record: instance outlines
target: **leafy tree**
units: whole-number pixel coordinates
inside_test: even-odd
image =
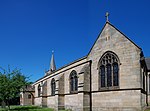
[[[6,70],[2,68],[1,67],[2,71],[0,73],[0,100],[2,101],[4,108],[7,104],[10,110],[10,100],[12,99],[20,96],[20,89],[25,86],[29,84],[28,80],[27,82],[28,78],[29,77],[24,76],[21,72],[21,71],[16,68],[12,70],[11,71],[9,67],[8,66],[8,70]]]

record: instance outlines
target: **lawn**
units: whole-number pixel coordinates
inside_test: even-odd
[[[43,108],[36,106],[11,106],[11,107],[10,111],[55,111],[53,109],[49,108]],[[0,108],[0,111],[9,111],[7,107],[7,109]]]
[[[8,110],[8,108],[4,109],[5,108],[0,108],[0,111],[50,111],[54,111],[54,109],[50,108],[44,108],[36,106],[11,106],[11,108],[12,109]],[[69,110],[60,110],[63,111],[71,111]]]

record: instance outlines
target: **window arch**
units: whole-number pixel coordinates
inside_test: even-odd
[[[56,87],[55,79],[53,78],[51,81],[51,95],[55,95],[55,91]]]
[[[41,91],[41,87],[39,83],[38,88],[38,97],[40,97]]]
[[[78,90],[78,80],[77,73],[74,69],[70,74],[70,91],[71,93],[79,91]]]
[[[98,65],[99,69],[99,77],[100,85],[100,89],[106,88],[117,87],[119,86],[119,67],[118,63],[119,65],[119,60],[116,54],[112,52],[108,51],[109,52],[104,53],[99,62],[99,67]]]

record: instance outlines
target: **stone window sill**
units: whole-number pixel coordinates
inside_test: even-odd
[[[119,86],[113,86],[111,87],[100,87],[99,89],[100,91],[104,91],[107,90],[105,91],[110,90],[114,90],[119,89]]]

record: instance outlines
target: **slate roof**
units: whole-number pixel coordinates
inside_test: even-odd
[[[68,66],[80,61],[86,58],[87,58],[87,56],[83,56],[83,57],[76,60],[70,63],[65,65],[60,68],[55,70],[53,73],[58,71]],[[34,82],[35,83],[40,80],[50,75],[48,74],[39,79]],[[49,70],[45,72],[45,73],[49,72]]]
[[[147,68],[150,72],[150,57],[146,58],[145,57],[146,66],[147,64]]]
[[[34,92],[35,91],[35,87],[30,86],[32,85],[28,85],[22,89],[25,91],[30,92]]]
[[[115,28],[115,30],[116,30],[121,33],[123,36],[125,36],[127,39],[134,44],[137,48],[142,49],[118,29],[113,25],[110,22],[106,21],[105,25],[103,27],[101,31],[99,34],[92,47],[91,48],[87,55],[77,60],[74,61],[60,68],[55,70],[54,72],[57,72],[57,71],[62,69],[72,64],[74,64],[76,62],[80,61],[80,60],[83,60],[83,59],[87,58],[94,46],[100,35],[100,36],[106,25],[106,24],[108,24],[114,28]],[[47,74],[41,78],[36,81],[35,81],[35,84],[38,81],[46,77],[46,76],[49,76],[49,74]],[[148,70],[150,70],[150,60],[149,60],[149,69]],[[47,73],[49,70],[44,73]],[[54,63],[52,62],[51,64]],[[53,61],[52,59],[51,61]],[[51,66],[51,67],[53,67]],[[54,58],[53,58],[54,59]],[[150,58],[149,59],[150,59]],[[56,66],[55,66],[56,67]]]

